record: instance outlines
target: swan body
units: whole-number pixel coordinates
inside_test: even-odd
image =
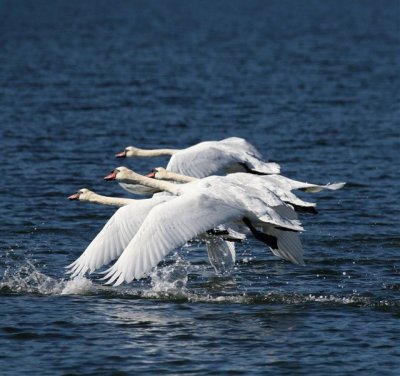
[[[167,170],[189,176],[200,178],[206,177],[212,175],[223,175],[227,173],[238,172],[248,172],[256,174],[268,174],[281,172],[279,164],[272,162],[265,162],[258,150],[244,139],[236,137],[232,137],[217,141],[208,141],[202,142],[182,150],[172,149],[156,149],[148,150],[130,146],[126,147],[124,151],[115,155],[119,158],[130,157],[148,157],[166,155],[172,156],[167,165]],[[125,183],[121,186],[132,193],[141,194],[151,194],[156,192],[150,188],[146,188],[130,185]]]
[[[232,184],[226,177],[213,176],[196,181],[179,185],[142,176],[124,167],[120,167],[104,179],[144,185],[161,190],[165,190],[178,197],[172,198],[152,208],[148,214],[134,237],[129,243],[117,261],[108,271],[105,277],[109,283],[119,284],[141,278],[145,275],[172,250],[184,244],[189,240],[210,228],[214,228],[222,223],[237,221],[241,222],[244,217],[251,224],[253,233],[260,230],[268,236],[269,242],[273,238],[275,242],[274,254],[298,264],[304,264],[302,247],[297,233],[303,229],[293,209],[285,204],[273,193],[265,188],[261,190],[255,187],[248,187],[238,184]],[[293,235],[286,235],[289,231]]]
[[[253,146],[243,139],[235,138],[229,138],[221,141],[213,141],[203,142],[173,154],[166,168],[171,171],[190,176],[201,178],[209,176],[235,172],[252,172],[264,174],[276,173],[280,173],[280,167],[278,163],[262,161],[260,154]]]

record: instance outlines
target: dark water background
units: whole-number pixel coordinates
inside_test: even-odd
[[[0,135],[1,160],[0,289],[0,374],[5,375],[29,374],[52,375],[214,374],[351,375],[400,375],[400,290],[399,123],[400,1],[0,1]],[[277,259],[252,239],[238,247],[237,269],[231,278],[216,278],[207,261],[203,244],[194,244],[174,255],[148,279],[117,288],[102,286],[96,277],[68,281],[62,268],[78,257],[115,209],[67,201],[66,197],[84,186],[108,195],[126,195],[115,184],[102,182],[102,177],[121,163],[112,156],[126,145],[183,148],[203,140],[235,136],[248,138],[266,157],[280,162],[285,176],[316,182],[348,181],[346,189],[335,192],[324,192],[312,197],[319,203],[319,216],[303,216],[306,267],[299,267]],[[145,172],[167,160],[127,160],[126,165]]]

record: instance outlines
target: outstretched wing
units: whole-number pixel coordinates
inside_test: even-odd
[[[306,192],[313,193],[319,192],[326,189],[331,190],[336,190],[340,189],[344,187],[346,183],[342,182],[338,183],[333,183],[324,185],[320,185],[316,184],[303,182],[294,180],[281,175],[270,175],[262,178],[266,180],[278,184],[287,189],[292,190],[302,190]]]
[[[160,196],[160,197],[138,201],[132,204],[124,206],[116,211],[96,237],[92,241],[80,257],[74,262],[66,267],[72,275],[72,277],[85,274],[86,272],[90,273],[117,258],[123,251],[130,241],[135,235],[151,209],[155,206],[168,200],[173,198],[173,196]]]
[[[197,235],[209,229],[243,215],[243,209],[239,206],[226,205],[223,201],[215,197],[199,192],[178,197],[173,200],[157,206],[151,210],[136,235],[128,245],[118,260],[110,269],[105,279],[109,278],[108,284],[115,282],[115,285],[141,278],[160,262],[169,252],[185,243]]]

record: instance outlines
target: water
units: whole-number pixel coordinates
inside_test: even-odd
[[[0,319],[1,374],[81,375],[188,374],[377,375],[400,374],[399,192],[399,28],[400,6],[398,1],[246,1],[130,1],[51,1],[4,1],[0,1],[0,92],[1,156]],[[219,139],[234,135],[244,137],[260,149],[266,158],[279,161],[286,176],[316,182],[348,181],[344,190],[313,195],[319,205],[319,216],[301,216],[306,230],[302,237],[307,265],[302,268],[277,259],[252,239],[237,247],[237,265],[232,277],[216,277],[207,261],[204,245],[193,243],[167,258],[147,279],[116,288],[102,285],[98,275],[69,281],[63,268],[78,257],[115,209],[68,201],[66,197],[84,186],[108,195],[126,195],[114,184],[101,181],[103,176],[122,163],[112,156],[127,145],[182,148],[206,139]],[[129,160],[126,165],[144,172],[167,162],[162,158],[154,160]]]

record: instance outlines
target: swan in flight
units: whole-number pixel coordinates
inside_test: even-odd
[[[213,175],[223,175],[227,173],[238,172],[245,172],[255,174],[268,174],[280,172],[280,167],[277,163],[264,161],[259,151],[252,145],[242,138],[232,137],[217,141],[205,141],[181,150],[175,149],[141,149],[133,146],[129,146],[115,156],[118,158],[133,157],[151,157],[167,155],[171,157],[167,165],[167,170],[189,176],[201,178]],[[121,186],[125,189],[133,193],[140,194],[146,194],[154,193],[154,190],[122,183]]]
[[[119,167],[106,177],[105,180],[114,180],[143,185],[163,191],[167,191],[178,197],[168,196],[158,196],[159,198],[168,197],[166,201],[152,208],[148,214],[134,237],[129,243],[116,262],[108,271],[104,278],[115,285],[141,278],[147,274],[172,250],[184,244],[195,236],[221,224],[236,221],[247,226],[256,238],[266,243],[275,255],[297,264],[304,264],[302,247],[298,235],[303,229],[293,209],[282,201],[272,192],[265,188],[261,189],[232,183],[227,176],[212,176],[184,184],[175,184],[140,175],[124,167]]]
[[[173,196],[159,196],[148,199],[139,200],[105,196],[96,193],[86,188],[83,188],[67,198],[71,200],[76,200],[120,207],[103,228],[78,259],[67,267],[72,277],[90,272],[90,273],[109,263],[120,255],[129,242],[135,235],[145,218],[152,208],[173,198]],[[199,239],[205,241],[207,247],[207,251],[210,263],[218,274],[228,273],[233,268],[235,261],[235,248],[234,241],[244,240],[245,236],[231,230],[220,227],[215,229],[209,230],[205,233],[200,235]]]
[[[323,185],[319,185],[310,183],[306,183],[294,180],[281,175],[272,174],[268,175],[252,175],[244,173],[234,173],[226,176],[233,183],[239,183],[245,185],[256,186],[260,189],[267,188],[277,195],[281,200],[293,206],[296,211],[315,213],[317,212],[315,208],[316,204],[302,200],[291,192],[294,190],[301,190],[314,193],[325,189],[332,190],[336,190],[342,188],[346,183],[336,183]],[[172,172],[158,166],[145,176],[157,179],[177,182],[182,183],[186,183],[199,180],[196,178]]]

